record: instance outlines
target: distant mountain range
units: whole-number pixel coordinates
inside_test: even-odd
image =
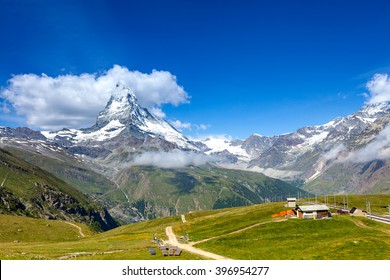
[[[206,153],[212,155],[220,155],[229,158],[231,162],[222,164],[226,168],[236,168],[261,172],[267,175],[288,180],[301,180],[306,190],[313,191],[320,194],[344,192],[358,193],[377,192],[390,192],[390,178],[388,158],[390,158],[388,147],[390,143],[387,139],[388,132],[387,125],[390,119],[390,105],[387,103],[367,104],[354,114],[337,118],[323,125],[300,128],[294,132],[270,137],[254,134],[243,141],[225,141],[221,144],[221,139],[208,139],[204,142],[209,148]]]
[[[155,116],[139,105],[132,90],[119,84],[112,92],[111,97],[104,110],[99,113],[95,126],[84,129],[63,129],[55,132],[35,131],[28,128],[0,128],[0,145],[14,156],[21,158],[43,169],[89,196],[93,200],[107,208],[112,215],[123,222],[131,222],[195,210],[212,209],[245,205],[283,199],[290,194],[307,193],[285,182],[253,172],[222,169],[216,166],[217,162],[225,161],[225,157],[207,155],[203,151],[208,149],[205,143],[191,141],[167,122]]]
[[[89,128],[81,129],[64,129],[53,132],[32,130],[28,128],[16,128],[0,127],[0,146],[16,156],[51,173],[87,195],[95,201],[105,206],[113,216],[125,222],[129,222],[190,211],[261,203],[292,195],[307,195],[307,191],[322,194],[347,192],[351,193],[390,192],[390,166],[386,157],[387,139],[387,124],[390,118],[390,106],[386,103],[365,105],[362,109],[348,116],[337,118],[323,125],[302,128],[292,133],[269,137],[254,134],[244,140],[231,141],[215,138],[209,138],[202,141],[192,141],[164,120],[154,115],[139,105],[133,91],[119,83],[111,93],[111,97],[105,108],[97,117],[96,124]],[[289,181],[293,186],[277,179]]]

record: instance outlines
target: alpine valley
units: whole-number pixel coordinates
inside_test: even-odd
[[[105,109],[98,114],[95,126],[83,129],[63,129],[55,132],[37,131],[27,128],[0,127],[1,166],[0,173],[2,177],[0,212],[55,219],[73,220],[86,223],[98,222],[100,228],[107,229],[116,225],[112,217],[121,222],[126,223],[200,210],[221,208],[262,203],[297,195],[341,193],[389,193],[390,165],[386,157],[374,151],[388,149],[390,132],[386,126],[390,118],[390,106],[386,103],[365,105],[361,110],[348,116],[337,118],[324,125],[302,128],[292,133],[269,137],[255,134],[244,140],[229,141],[224,139],[211,138],[201,141],[190,140],[167,122],[140,106],[133,91],[119,83],[113,91]]]

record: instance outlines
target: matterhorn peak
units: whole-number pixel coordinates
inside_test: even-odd
[[[111,99],[114,99],[118,101],[127,102],[127,100],[131,103],[136,103],[137,101],[137,99],[134,92],[130,87],[126,86],[126,85],[123,81],[119,81],[116,85],[116,87],[110,92],[111,96]]]
[[[146,114],[145,109],[141,107],[137,102],[137,99],[133,90],[125,85],[123,82],[118,82],[115,88],[110,92],[111,96],[109,101],[106,106],[104,110],[100,112],[97,118],[97,126],[102,127],[106,125],[112,121],[118,121],[122,124],[125,125],[136,122],[142,122]]]
[[[182,149],[199,151],[199,148],[196,146],[166,121],[150,113],[147,109],[140,106],[137,101],[134,91],[121,82],[118,82],[114,89],[110,92],[111,96],[105,108],[98,115],[96,122],[92,127],[79,130],[65,130],[45,133],[45,137],[49,139],[56,139],[57,135],[61,139],[65,138],[69,141],[75,143],[91,143],[109,141],[118,137],[123,137],[122,139],[129,137],[142,138],[142,142],[147,143],[147,139],[153,139],[153,145],[157,145],[161,141],[165,141],[165,145]]]

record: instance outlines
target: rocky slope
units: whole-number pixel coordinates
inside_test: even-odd
[[[31,217],[49,219],[57,219],[77,222],[89,224],[97,230],[106,230],[114,228],[118,225],[109,214],[106,209],[98,205],[83,194],[47,172],[21,159],[4,149],[0,149],[0,177],[2,181],[0,188],[0,213],[5,214],[10,214],[27,216]]]

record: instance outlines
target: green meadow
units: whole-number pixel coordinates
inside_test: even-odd
[[[177,223],[181,217],[170,217],[124,226],[102,233],[94,233],[86,226],[79,224],[85,237],[81,237],[77,228],[62,221],[49,221],[37,219],[4,215],[0,215],[0,259],[39,259],[43,260],[58,259],[62,260],[71,259],[85,259],[89,260],[96,259],[116,260],[139,259],[173,259],[176,257],[163,257],[161,253],[157,250],[157,244],[153,242],[153,234],[160,238],[165,236],[165,225]],[[183,253],[179,259],[200,259],[200,257],[187,253]],[[154,256],[150,255],[149,249],[154,247],[158,253]],[[14,225],[14,220],[18,221]]]
[[[180,257],[163,257],[152,237],[166,241],[165,229],[168,226],[172,226],[177,237],[188,236],[190,243],[195,247],[234,259],[272,259],[283,260],[287,259],[326,260],[348,259],[353,260],[386,260],[390,259],[390,225],[377,222],[361,217],[352,217],[348,215],[334,215],[332,219],[320,220],[304,220],[279,218],[271,218],[272,214],[285,210],[284,203],[267,203],[242,207],[186,213],[185,217],[187,222],[183,224],[180,216],[166,217],[124,226],[102,233],[95,233],[88,226],[81,224],[70,225],[62,221],[51,221],[16,216],[0,215],[0,259],[72,259],[153,260],[202,259],[202,257],[184,251]],[[390,195],[372,195],[370,199],[372,209],[377,209],[383,216],[388,212],[383,206],[390,202]],[[363,203],[365,206],[366,196],[350,196],[348,205]],[[152,256],[149,252],[149,248],[155,248],[157,254]],[[84,236],[80,236],[80,231],[76,226],[80,227]]]

